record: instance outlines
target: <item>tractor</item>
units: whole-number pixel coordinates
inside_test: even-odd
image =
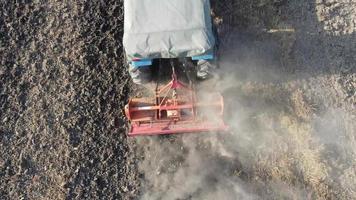
[[[129,73],[134,83],[143,86],[152,91],[153,95],[141,98],[131,98],[125,108],[125,114],[130,123],[129,136],[205,132],[226,130],[227,128],[223,120],[224,103],[223,98],[218,92],[206,91],[202,95],[198,94],[196,85],[201,81],[214,77],[217,69],[217,40],[212,21],[210,0],[124,0],[124,31],[123,42]],[[170,80],[165,80],[165,74],[168,70]]]

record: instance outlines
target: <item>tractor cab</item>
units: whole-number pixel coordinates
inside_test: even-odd
[[[210,4],[209,0],[124,0],[124,32],[123,43],[129,68],[129,72],[135,84],[144,84],[150,81],[150,67],[155,59],[187,59],[191,61],[197,69],[197,77],[201,79],[207,78],[215,66],[215,39],[212,26]]]

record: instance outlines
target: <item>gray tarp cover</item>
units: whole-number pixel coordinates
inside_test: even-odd
[[[133,58],[164,58],[189,57],[203,54],[213,49],[215,42],[212,30],[210,11],[210,4],[209,0],[124,0],[124,7],[125,16],[124,23],[124,35],[123,42],[126,53],[129,60]]]

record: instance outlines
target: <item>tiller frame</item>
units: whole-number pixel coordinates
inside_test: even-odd
[[[223,131],[227,130],[227,127],[223,121],[222,117],[224,108],[223,98],[218,92],[212,95],[217,99],[214,101],[209,101],[204,103],[198,102],[194,88],[191,83],[187,87],[187,85],[179,81],[175,72],[174,67],[172,67],[172,80],[160,89],[156,88],[154,102],[152,99],[144,98],[136,98],[130,99],[128,104],[125,107],[125,112],[126,116],[130,122],[130,129],[128,133],[129,136],[148,135],[177,134],[175,133],[191,133],[217,131]],[[215,115],[213,118],[203,117],[199,110],[205,111],[207,107],[209,109],[213,108],[214,112],[209,112],[209,115]],[[171,97],[167,96],[171,93]],[[184,94],[181,96],[178,94]]]

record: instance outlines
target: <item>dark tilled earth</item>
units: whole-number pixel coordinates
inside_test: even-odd
[[[0,120],[0,193],[1,199],[62,199],[83,198],[94,199],[99,198],[131,199],[137,195],[137,172],[134,160],[134,155],[125,135],[126,129],[121,109],[127,99],[129,90],[127,73],[122,63],[122,46],[121,42],[123,26],[122,1],[93,1],[71,2],[53,1],[45,3],[26,1],[15,3],[11,1],[1,1],[0,6]]]
[[[355,127],[353,123],[355,118],[356,50],[356,4],[347,0],[310,1],[306,0],[235,0],[211,1],[221,42],[222,66],[227,77],[221,80],[219,88],[226,97],[228,112],[233,119],[236,108],[244,124],[255,123],[249,127],[240,126],[247,133],[255,134],[257,139],[237,132],[237,141],[230,146],[221,141],[229,138],[182,137],[130,139],[126,137],[127,126],[122,110],[129,96],[136,95],[137,91],[130,81],[124,62],[122,43],[123,25],[123,0],[85,1],[12,1],[0,0],[0,199],[139,199],[207,199],[211,198],[234,199],[237,193],[249,199],[296,199],[300,198],[325,199],[350,199],[356,196]],[[221,155],[220,149],[231,149],[237,154],[231,157]],[[239,126],[239,120],[230,120],[230,126]],[[270,148],[258,149],[262,146],[273,146]],[[244,185],[243,190],[237,185]]]

